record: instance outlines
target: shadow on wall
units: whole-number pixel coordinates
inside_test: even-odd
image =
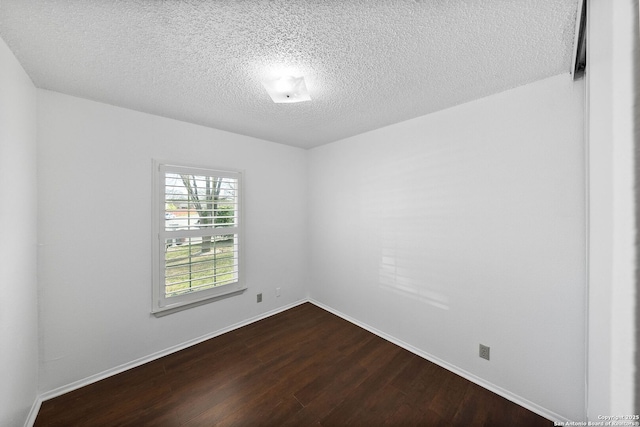
[[[398,256],[398,251],[390,248],[382,250],[379,268],[379,280],[380,288],[408,298],[419,300],[432,306],[444,310],[449,310],[449,298],[436,286],[426,284],[430,283],[438,283],[438,281],[425,278],[423,272],[411,267],[413,263],[411,260],[404,260]]]

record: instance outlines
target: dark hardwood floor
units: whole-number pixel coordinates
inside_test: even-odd
[[[343,425],[442,426],[551,426],[553,423],[513,403],[309,303],[305,303],[287,311],[42,403],[35,426],[200,426],[223,425],[272,426],[339,426]]]

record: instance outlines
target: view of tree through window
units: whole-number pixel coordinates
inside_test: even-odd
[[[167,172],[165,174],[165,255],[164,259],[165,297],[169,298],[236,282],[238,278],[238,241],[237,236],[238,214],[238,179],[232,177]]]

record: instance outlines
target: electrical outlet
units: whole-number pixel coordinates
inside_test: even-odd
[[[490,348],[491,347],[480,344],[479,347],[479,357],[488,360],[490,360]]]
[[[280,297],[281,295],[281,288],[279,287],[277,288],[276,289],[276,297]]]
[[[257,296],[257,303],[263,302],[262,301],[262,293],[258,293]]]

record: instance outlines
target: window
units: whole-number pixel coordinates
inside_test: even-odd
[[[164,314],[217,297],[239,292],[244,290],[241,265],[242,232],[241,211],[241,172],[228,171],[172,165],[154,162],[154,180],[156,187],[154,209],[155,222],[154,239],[154,260],[153,313]]]

